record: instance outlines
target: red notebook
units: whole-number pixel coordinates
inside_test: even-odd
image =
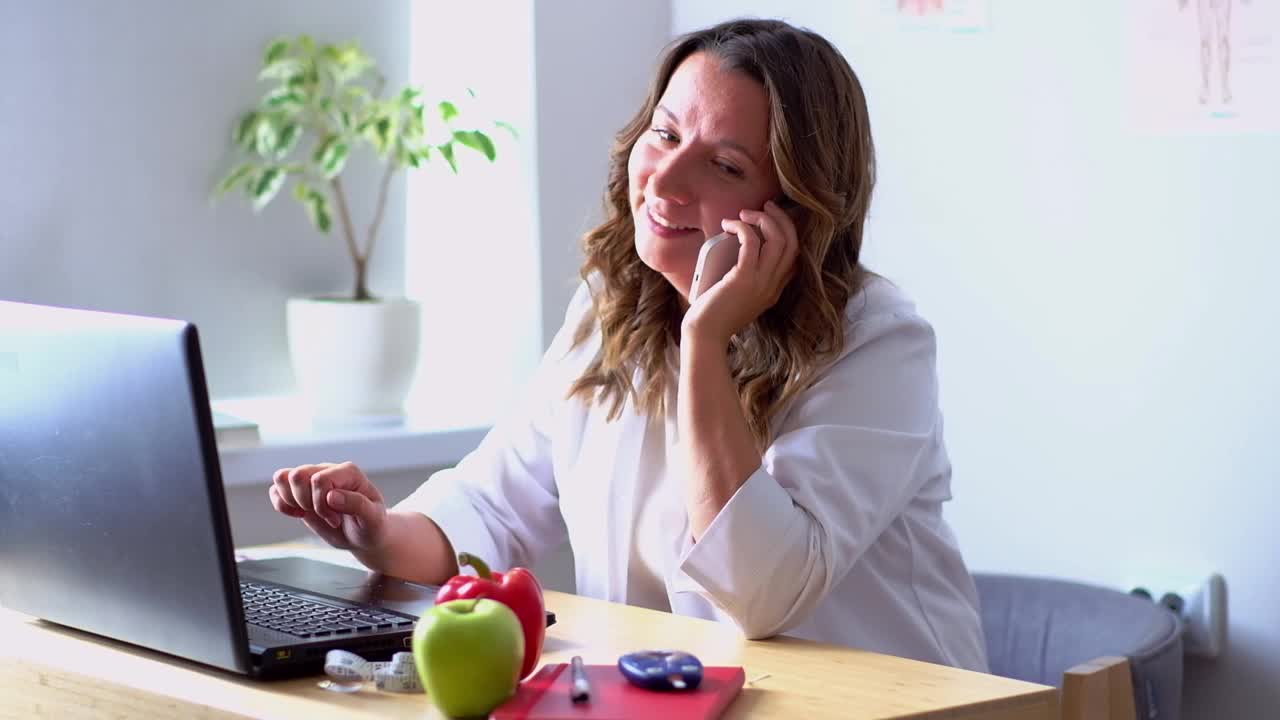
[[[616,667],[611,665],[584,665],[591,687],[590,700],[579,703],[573,703],[570,696],[571,678],[567,663],[545,666],[519,686],[514,697],[491,713],[491,720],[565,720],[596,719],[625,720],[631,718],[674,720],[711,720],[720,716],[742,689],[746,677],[742,667],[706,666],[703,671],[703,679],[697,689],[690,691],[659,691],[643,689],[630,684]]]

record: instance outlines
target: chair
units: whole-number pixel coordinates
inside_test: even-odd
[[[1179,720],[1183,669],[1181,622],[1175,614],[1161,605],[1117,590],[1054,579],[994,574],[975,574],[991,672],[997,675],[1060,687],[1062,720]]]

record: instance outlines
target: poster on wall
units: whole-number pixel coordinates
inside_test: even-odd
[[[894,17],[899,31],[939,31],[955,33],[975,33],[987,29],[989,20],[988,0],[882,0],[882,13]]]
[[[1132,0],[1129,4],[1130,74],[1128,91],[1130,121],[1135,131],[1152,134],[1227,134],[1280,132],[1280,0]]]

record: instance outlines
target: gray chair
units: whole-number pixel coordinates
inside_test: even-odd
[[[991,671],[996,675],[1061,687],[1061,713],[1063,720],[1179,720],[1183,669],[1182,627],[1177,615],[1158,603],[1116,590],[1054,579],[994,574],[975,574]]]

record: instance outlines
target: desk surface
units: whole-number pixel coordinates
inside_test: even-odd
[[[707,664],[744,666],[749,683],[726,717],[830,718],[954,718],[992,720],[1056,720],[1058,698],[1054,688],[852,649],[785,638],[748,642],[734,629],[712,622],[548,591],[546,605],[557,613],[558,622],[548,630],[543,662],[566,662],[577,653],[589,663],[612,664],[621,653],[641,648],[676,647],[692,650]],[[269,682],[256,681],[40,621],[0,608],[0,717],[162,717],[185,718],[260,717],[354,718],[439,717],[423,695],[386,694],[371,688],[349,695],[319,689],[314,678]]]

